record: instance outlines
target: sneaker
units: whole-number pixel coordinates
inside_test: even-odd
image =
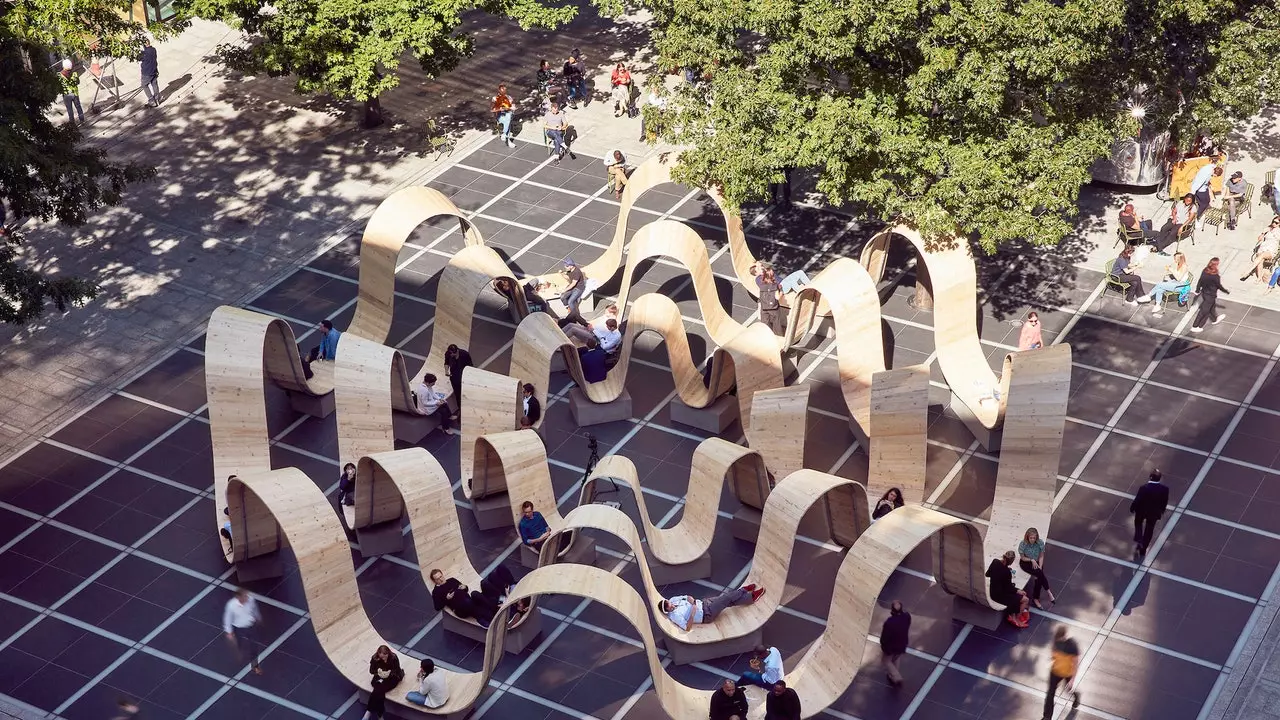
[[[1124,303],[1131,306],[1135,306],[1139,303],[1135,300],[1125,300]]]
[[[1218,324],[1222,322],[1226,317],[1225,312],[1224,314],[1220,314],[1213,320],[1213,324]]]
[[[506,145],[510,148],[514,148],[515,144],[513,140],[509,138],[506,141]]]
[[[1203,328],[1199,327],[1192,327],[1189,332],[1195,333],[1199,333],[1203,332]]]
[[[742,587],[749,592],[753,592],[757,589],[758,585],[754,583],[753,583],[742,586]]]
[[[1163,306],[1157,302],[1152,305],[1152,315],[1158,315],[1162,314],[1163,310]]]
[[[753,603],[758,601],[765,593],[766,589],[762,587],[758,587],[750,591]]]
[[[1144,303],[1151,302],[1151,298],[1145,295],[1137,298],[1137,303]]]
[[[1080,704],[1080,693],[1073,690],[1072,695],[1072,709],[1077,709]]]

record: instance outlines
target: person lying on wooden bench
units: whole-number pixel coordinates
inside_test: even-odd
[[[499,565],[487,576],[481,580],[481,591],[469,591],[468,587],[455,578],[446,578],[441,570],[433,569],[429,575],[433,584],[432,597],[436,610],[440,611],[447,607],[461,619],[474,619],[486,628],[491,623],[515,581],[510,571],[504,565]],[[508,627],[514,626],[528,610],[529,602],[527,598],[520,602],[508,620]]]
[[[753,583],[739,588],[727,590],[714,598],[698,599],[691,596],[676,596],[669,599],[658,600],[657,607],[660,614],[665,615],[683,631],[688,631],[692,625],[713,623],[720,613],[729,607],[752,604],[765,594],[766,590]]]

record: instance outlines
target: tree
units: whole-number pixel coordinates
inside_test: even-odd
[[[154,169],[132,163],[120,164],[108,160],[105,151],[84,145],[77,126],[56,124],[44,113],[61,93],[57,74],[49,68],[49,46],[40,43],[62,37],[61,48],[68,53],[88,52],[93,37],[59,34],[75,26],[75,18],[85,18],[86,25],[105,33],[116,32],[108,43],[97,46],[126,51],[137,28],[106,18],[97,24],[95,9],[112,5],[78,4],[83,13],[61,17],[51,5],[0,2],[0,203],[7,203],[8,213],[17,218],[32,217],[75,225],[85,222],[93,211],[118,202],[126,186],[153,176]],[[42,315],[49,300],[61,311],[97,295],[97,287],[89,281],[47,275],[23,266],[18,251],[23,238],[18,232],[6,231],[0,241],[0,322],[23,323]]]
[[[458,30],[463,14],[476,9],[517,20],[522,28],[558,26],[576,16],[575,6],[553,7],[532,0],[179,0],[179,16],[222,20],[244,30],[250,36],[248,44],[219,46],[219,55],[230,68],[253,73],[264,72],[272,76],[295,75],[298,93],[321,93],[365,103],[367,126],[381,123],[380,95],[399,84],[398,69],[406,53],[411,53],[429,75],[436,76],[451,69],[472,50],[473,38]]]
[[[1142,85],[1151,104],[1146,120],[1218,131],[1276,98],[1279,86],[1280,20],[1272,7],[1246,0],[1202,4],[1141,0],[839,0],[692,3],[675,0],[641,0],[654,14],[654,34],[661,67],[694,66],[710,71],[707,82],[680,88],[664,110],[646,108],[646,120],[663,140],[692,148],[683,154],[674,176],[692,185],[719,184],[731,206],[766,197],[768,183],[782,179],[782,168],[806,168],[816,175],[818,188],[834,203],[851,202],[876,219],[910,223],[935,242],[973,240],[989,253],[1007,241],[1055,244],[1071,230],[1080,188],[1090,180],[1089,167],[1120,138],[1139,131],[1130,99]]]

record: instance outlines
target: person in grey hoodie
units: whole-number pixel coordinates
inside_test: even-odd
[[[140,57],[141,75],[141,87],[148,99],[147,105],[158,108],[160,101],[160,94],[158,86],[158,64],[157,51],[151,44],[150,40],[144,40],[144,48]]]

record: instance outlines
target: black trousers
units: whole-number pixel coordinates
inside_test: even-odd
[[[371,684],[371,691],[369,700],[367,704],[367,711],[375,717],[381,718],[385,713],[385,694],[401,682],[404,676],[403,670],[387,678],[373,677]]]
[[[1160,518],[1157,516],[1146,516],[1139,514],[1134,514],[1134,542],[1144,550],[1149,547],[1154,533],[1156,524]]]
[[[1164,224],[1159,232],[1152,241],[1158,251],[1163,252],[1166,247],[1175,243],[1177,239],[1181,226],[1175,224],[1170,220]]]
[[[1035,601],[1039,599],[1042,591],[1050,591],[1049,583],[1045,574],[1042,569],[1035,566],[1030,562],[1026,561],[1020,561],[1020,568],[1025,572],[1032,576],[1034,581],[1031,598]]]
[[[1052,718],[1054,709],[1054,702],[1059,685],[1069,679],[1055,675],[1051,670],[1049,680],[1048,689],[1046,695],[1043,714],[1043,718]],[[1072,690],[1073,698],[1078,698],[1078,692]]]
[[[1129,287],[1126,291],[1125,298],[1128,301],[1132,301],[1138,296],[1145,295],[1145,290],[1141,277],[1135,274],[1125,272],[1116,274],[1113,277],[1122,282],[1129,283]]]
[[[1202,294],[1198,313],[1193,324],[1194,327],[1201,328],[1217,316],[1217,309],[1216,305],[1217,299],[1216,293],[1212,295],[1208,294]]]

